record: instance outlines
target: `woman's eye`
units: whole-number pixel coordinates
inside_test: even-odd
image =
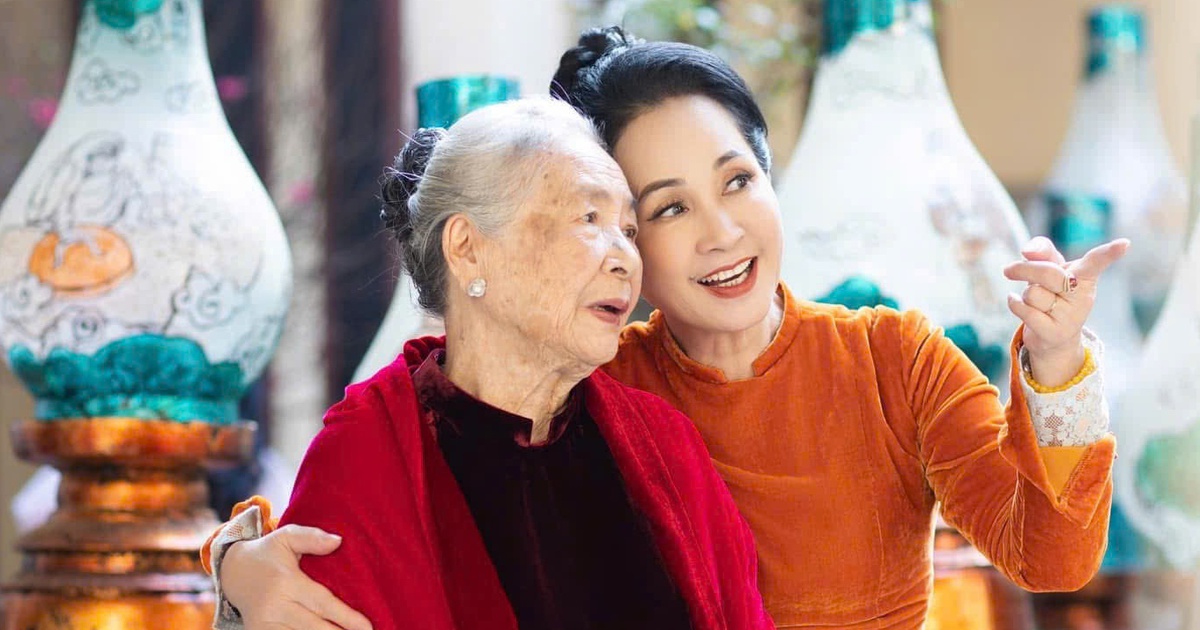
[[[583,218],[585,222],[590,223],[596,223],[598,219],[598,213],[593,211],[585,214]]]
[[[752,176],[749,174],[743,173],[736,176],[729,181],[726,186],[726,192],[731,192],[745,188],[752,180]]]
[[[659,209],[651,218],[653,219],[662,218],[668,218],[680,215],[687,211],[682,203],[676,202]]]

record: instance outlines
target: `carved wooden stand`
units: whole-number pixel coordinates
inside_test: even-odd
[[[3,630],[97,629],[178,630],[210,628],[215,603],[209,580],[200,567],[198,549],[219,523],[208,504],[205,467],[237,464],[251,456],[255,428],[252,422],[227,426],[122,418],[96,418],[54,421],[22,421],[13,427],[14,450],[25,460],[53,465],[63,473],[58,508],[46,524],[21,538],[17,546],[23,556],[23,567],[14,580],[3,587]]]

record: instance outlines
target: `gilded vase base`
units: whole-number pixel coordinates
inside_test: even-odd
[[[4,598],[4,630],[124,630],[133,629],[152,630],[201,629],[210,627],[213,619],[215,603],[214,597],[208,593],[195,594],[123,595],[110,598],[94,597],[76,597],[46,593],[18,593],[6,592]]]
[[[1200,601],[1197,597],[1197,584],[1195,576],[1188,573],[1162,570],[1148,570],[1136,572],[1100,574],[1080,590],[1073,593],[1053,593],[1035,594],[1034,599],[1039,628],[1049,630],[1189,630],[1200,627]]]
[[[254,426],[251,422],[226,425],[118,418],[90,418],[54,421],[25,421],[13,426],[14,450],[25,460],[52,465],[64,473],[58,495],[59,507],[45,524],[21,537],[16,546],[23,556],[21,572],[2,588],[3,620],[0,630],[66,629],[113,630],[202,629],[210,627],[215,603],[210,584],[199,563],[199,548],[220,522],[207,504],[206,468],[236,465],[252,455]]]
[[[1006,578],[956,530],[943,525],[936,530],[934,542],[933,559],[935,578],[925,628],[929,630],[1035,630],[1033,611],[1029,595]]]

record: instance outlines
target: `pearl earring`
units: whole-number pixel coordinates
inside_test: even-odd
[[[468,284],[467,293],[470,297],[477,298],[481,297],[486,293],[487,283],[483,278],[475,278]]]

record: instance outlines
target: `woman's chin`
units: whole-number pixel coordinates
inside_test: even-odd
[[[749,330],[761,324],[768,315],[769,311],[769,303],[764,307],[753,305],[738,309],[731,309],[714,317],[710,317],[708,323],[704,328],[714,332],[731,333],[737,333]]]
[[[736,299],[704,300],[692,310],[691,325],[696,328],[712,332],[729,333],[741,332],[761,324],[770,312],[775,293],[774,285],[762,284],[749,293]]]
[[[619,336],[613,335],[600,338],[589,339],[578,347],[575,353],[576,359],[586,368],[590,371],[610,362],[616,357],[619,346]]]

